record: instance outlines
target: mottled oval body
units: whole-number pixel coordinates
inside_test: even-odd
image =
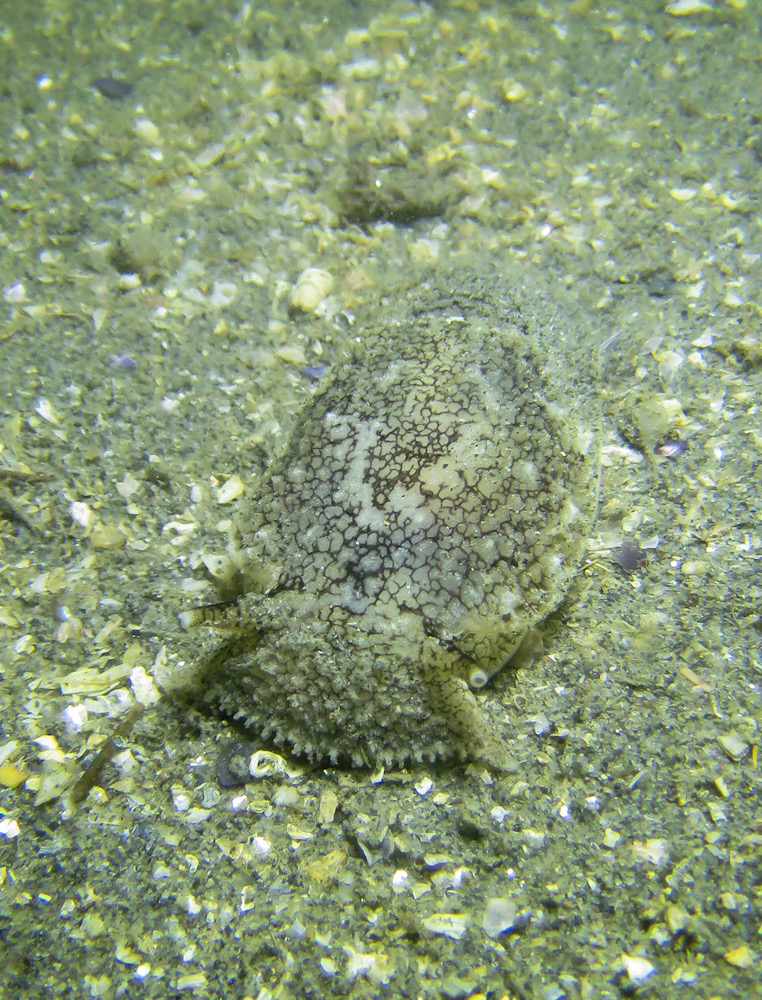
[[[286,448],[259,482],[238,525],[237,557],[246,589],[233,608],[217,615],[217,624],[237,631],[213,656],[203,678],[206,698],[259,735],[312,757],[362,764],[389,764],[447,756],[480,757],[500,767],[506,755],[502,735],[488,723],[473,692],[510,660],[526,633],[560,603],[581,560],[597,503],[599,402],[589,330],[567,298],[491,269],[484,273],[445,272],[409,288],[363,337],[358,356],[341,363],[301,412]]]

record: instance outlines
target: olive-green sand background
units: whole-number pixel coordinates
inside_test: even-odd
[[[758,996],[762,963],[760,744],[760,327],[762,320],[760,9],[755,0],[619,3],[291,3],[47,1],[0,6],[0,997],[294,997],[723,998]],[[573,593],[545,628],[543,658],[497,676],[486,693],[505,707],[515,772],[496,776],[480,765],[440,765],[377,774],[272,761],[243,787],[220,787],[216,766],[234,729],[170,695],[207,640],[178,626],[181,609],[217,599],[229,522],[346,341],[372,324],[379,298],[416,273],[485,261],[524,268],[569,291],[592,319],[605,415],[600,515]]]

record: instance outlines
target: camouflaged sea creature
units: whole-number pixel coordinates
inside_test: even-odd
[[[233,605],[185,612],[184,624],[205,622],[233,633],[207,662],[200,681],[204,698],[261,737],[313,758],[363,765],[388,765],[446,757],[478,758],[500,768],[508,757],[498,723],[489,722],[476,693],[510,660],[528,631],[560,603],[580,562],[597,503],[599,401],[589,333],[573,303],[493,270],[477,274],[460,271],[436,275],[403,292],[350,359],[342,362],[302,410],[285,449],[261,479],[238,524],[235,548],[244,591]]]

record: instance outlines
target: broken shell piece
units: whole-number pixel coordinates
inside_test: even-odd
[[[468,925],[468,919],[464,916],[460,914],[444,913],[435,913],[422,921],[422,925],[427,932],[435,935],[448,937],[456,940],[461,938],[466,932]]]
[[[235,572],[235,568],[230,556],[225,553],[201,553],[201,560],[205,567],[213,578],[221,581],[225,581],[231,579]]]
[[[488,901],[482,922],[482,928],[490,938],[495,939],[513,928],[516,922],[517,908],[514,901],[506,897],[495,897]]]
[[[244,484],[239,475],[235,474],[228,478],[224,484],[220,486],[217,492],[217,502],[222,505],[230,503],[242,495],[244,491]]]
[[[688,449],[687,443],[678,438],[668,438],[654,447],[654,454],[673,460],[680,457],[686,453]]]
[[[307,268],[300,275],[290,294],[289,301],[292,307],[306,313],[314,312],[318,306],[332,290],[334,285],[334,278],[328,271],[317,268]]]
[[[731,759],[737,762],[743,759],[747,754],[749,750],[749,745],[736,733],[731,731],[717,737],[718,741],[725,752]]]

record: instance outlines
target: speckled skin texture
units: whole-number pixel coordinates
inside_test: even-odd
[[[233,631],[230,639],[212,655],[201,680],[205,698],[260,737],[313,758],[373,767],[446,757],[477,758],[500,768],[507,759],[508,726],[489,722],[475,691],[510,660],[526,633],[560,603],[581,560],[598,498],[598,396],[588,330],[569,302],[491,269],[484,273],[444,272],[421,281],[390,303],[373,330],[360,335],[360,348],[329,375],[299,416],[289,442],[256,487],[238,524],[235,548],[245,593],[229,608],[198,617]]]

